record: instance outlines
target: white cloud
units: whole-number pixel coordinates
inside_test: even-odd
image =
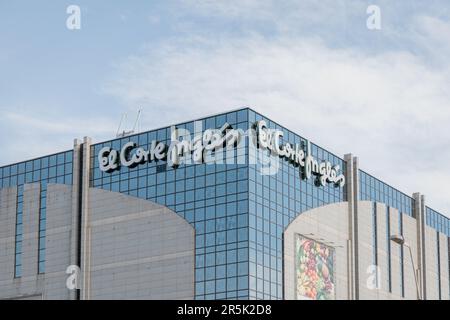
[[[429,205],[450,213],[450,188],[447,183],[450,178],[450,169],[444,165],[450,161],[450,129],[448,125],[450,118],[449,66],[443,60],[437,69],[422,56],[403,50],[388,50],[375,54],[353,47],[333,48],[317,38],[283,36],[276,40],[256,35],[243,37],[215,38],[199,38],[194,35],[191,39],[168,41],[166,48],[150,49],[147,54],[129,57],[120,67],[117,74],[105,87],[105,91],[119,98],[127,105],[145,105],[144,124],[149,128],[171,123],[243,106],[249,106],[324,147],[340,155],[350,151],[359,156],[362,168],[407,193],[419,191],[428,195]],[[425,17],[417,20],[415,27],[422,33],[407,40],[414,41],[421,48],[431,44],[427,39],[437,30],[445,37],[449,23]]]
[[[111,138],[117,125],[108,118],[85,119],[80,116],[76,117],[61,113],[44,114],[37,108],[15,108],[15,111],[3,111],[0,120],[0,126],[3,134],[0,138],[0,143],[4,146],[2,156],[0,166],[57,152],[72,149],[73,145],[72,143],[74,138],[81,138],[86,135],[95,137],[98,139],[104,139]],[[20,141],[20,143],[12,143],[9,140],[9,133],[14,136],[14,141]],[[13,108],[4,108],[10,110]]]

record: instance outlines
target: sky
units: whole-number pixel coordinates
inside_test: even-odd
[[[105,1],[49,1],[0,0],[0,166],[72,148],[74,138],[91,137],[94,142],[114,138],[123,112],[129,113],[125,127],[131,128],[138,108],[142,108],[141,129],[146,130],[241,107],[250,107],[317,144],[340,156],[350,152],[359,158],[361,169],[406,193],[420,192],[426,195],[427,205],[449,216],[450,212],[450,25],[450,2],[446,0],[320,0],[273,1],[253,0]],[[80,7],[81,29],[71,30],[66,27],[67,9],[72,4]],[[380,8],[380,29],[370,30],[367,26],[369,4]]]

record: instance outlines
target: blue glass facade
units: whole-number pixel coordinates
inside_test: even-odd
[[[450,236],[450,219],[436,211],[428,207],[426,207],[426,221],[427,225],[435,229],[440,232],[446,234],[449,238]]]
[[[19,279],[22,275],[22,252],[23,218],[23,202],[24,184],[36,183],[40,183],[39,223],[38,242],[38,262],[36,266],[36,273],[45,273],[46,227],[46,192],[48,183],[68,184],[72,184],[73,162],[73,151],[68,151],[6,166],[0,168],[0,188],[17,187],[16,222],[15,251],[15,277]]]
[[[391,207],[396,208],[400,212],[409,216],[413,217],[414,213],[414,199],[394,188],[363,171],[359,169],[360,195],[360,200],[373,201],[383,203]]]
[[[282,285],[282,266],[283,262],[282,235],[284,230],[290,222],[303,212],[316,207],[335,202],[346,201],[346,196],[345,188],[341,188],[330,185],[319,187],[315,185],[314,179],[304,180],[300,177],[299,169],[287,161],[280,161],[281,166],[275,175],[261,175],[260,170],[263,165],[251,158],[249,163],[256,163],[249,166],[249,273],[250,299],[279,299],[283,298]],[[265,120],[269,128],[283,131],[283,143],[289,142],[293,144],[306,142],[306,140],[276,123],[249,109],[249,125],[260,120]],[[311,148],[311,153],[316,159],[329,161],[334,165],[338,165],[345,171],[345,162],[340,158],[313,144]]]
[[[414,199],[380,180],[361,170],[359,170],[360,194],[360,200],[374,201],[387,204],[389,206],[395,208],[402,213],[412,217],[414,216]],[[426,224],[431,227],[449,236],[450,236],[450,219],[436,211],[426,206]]]
[[[108,146],[118,151],[131,140],[148,151],[153,140],[170,144],[172,130],[169,126],[158,129],[91,145],[90,171],[90,186],[145,199],[167,206],[189,222],[196,230],[195,299],[283,299],[283,231],[299,214],[313,208],[347,200],[346,188],[337,187],[332,184],[317,186],[314,179],[303,180],[298,168],[288,161],[279,159],[279,169],[275,174],[262,175],[261,170],[264,166],[250,150],[248,139],[233,152],[226,154],[227,164],[182,164],[174,170],[165,160],[147,162],[131,168],[123,166],[118,170],[106,173],[100,170],[97,156],[102,148]],[[0,168],[0,187],[17,187],[16,252],[16,277],[21,277],[23,187],[24,183],[40,183],[39,242],[37,273],[45,273],[46,205],[47,183],[72,184],[73,151],[67,151],[53,155]],[[391,230],[401,234],[403,230],[403,214],[414,217],[414,199],[360,170],[359,175],[361,200],[384,203],[399,210],[399,230]],[[247,108],[197,120],[203,129],[220,128],[226,123],[245,132],[257,121],[266,120],[268,128],[281,130],[283,134],[282,143],[305,144],[305,139],[250,109]],[[345,175],[346,164],[343,159],[312,143],[310,152],[318,161],[329,161],[334,165],[339,165]],[[450,230],[449,219],[427,207],[427,224],[448,235]],[[197,127],[193,120],[175,125],[179,129],[186,129],[194,135]],[[376,231],[377,212],[374,205],[373,222]],[[378,246],[377,234],[373,233],[374,248]],[[392,284],[388,276],[389,285],[401,286],[403,293],[403,283]],[[403,275],[403,248],[400,268]],[[373,258],[375,264],[379,261],[375,251]],[[391,235],[388,226],[386,237]]]
[[[248,165],[245,159],[249,155],[245,146],[233,155],[232,164],[181,164],[176,170],[169,166],[166,161],[151,162],[132,168],[123,167],[119,170],[111,173],[105,173],[100,170],[96,156],[102,147],[109,146],[118,149],[131,140],[138,142],[139,146],[150,148],[149,144],[154,140],[170,144],[171,127],[167,127],[137,135],[93,145],[91,163],[91,186],[147,199],[169,207],[195,227],[196,235],[195,293],[197,299],[223,299],[230,298],[249,299],[249,283],[248,279],[249,259],[248,253],[249,243],[248,219],[249,221]],[[232,112],[199,120],[203,129],[220,128],[227,122],[234,128],[246,131],[248,127],[248,110]],[[195,132],[194,121],[175,125],[179,129],[187,129],[191,134]],[[238,160],[238,156],[245,158]]]

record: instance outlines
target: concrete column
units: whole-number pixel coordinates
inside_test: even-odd
[[[392,241],[389,241],[391,250],[390,253],[391,277],[391,295],[392,299],[402,299],[401,283],[402,283],[400,267],[401,267],[401,246],[397,244]],[[399,212],[395,207],[389,207],[390,213],[389,221],[390,229],[390,235],[400,235]],[[405,247],[404,253],[409,255],[408,248]]]
[[[376,209],[377,241],[377,252],[378,266],[380,274],[379,274],[381,285],[381,290],[378,290],[378,299],[389,299],[389,270],[388,266],[389,258],[388,249],[389,241],[387,238],[387,206],[382,203],[376,203]]]
[[[426,268],[425,241],[425,227],[426,223],[425,214],[425,197],[419,193],[414,193],[413,195],[414,201],[415,199],[414,213],[417,223],[417,245],[418,267],[417,265],[418,273],[419,290],[421,297],[421,299],[426,300]]]
[[[360,188],[359,181],[359,161],[357,157],[353,157],[353,171],[352,175],[353,181],[353,217],[354,215],[353,224],[353,236],[355,240],[354,243],[354,251],[355,257],[354,255],[355,275],[355,299],[359,300],[359,291],[360,283],[359,274],[360,276],[359,269],[359,245],[358,238],[359,240],[358,229],[358,208]],[[361,283],[365,284],[365,280]]]
[[[449,267],[448,244],[448,237],[444,234],[439,232],[439,241],[440,249],[439,247],[440,257],[440,278],[441,296],[441,300],[450,300],[449,289]]]
[[[0,297],[3,298],[7,297],[11,294],[6,289],[7,284],[13,283],[14,277],[15,245],[16,225],[16,217],[17,195],[17,187],[12,187],[8,188],[0,188],[0,267]]]
[[[421,211],[421,218],[422,240],[422,244],[423,242],[422,251],[422,257],[421,255],[422,262],[422,266],[421,270],[418,271],[421,272],[422,299],[425,300],[427,299],[426,288],[427,287],[426,274],[427,265],[426,264],[426,248],[425,243],[426,231],[425,233],[426,227],[426,200],[425,195],[421,195],[421,203],[420,201],[421,207],[420,205]]]
[[[349,299],[356,300],[354,299],[359,299],[359,285],[358,281],[359,277],[358,274],[359,272],[357,256],[357,222],[358,192],[359,188],[358,186],[359,182],[358,177],[358,160],[351,155],[353,154],[347,154],[343,157],[346,162],[346,188],[348,205],[349,243],[349,250],[350,254],[348,263],[349,267],[348,273],[349,275]]]
[[[88,208],[89,202],[89,185],[90,163],[90,156],[91,138],[85,137],[81,148],[82,152],[81,171],[81,244],[81,267],[82,277],[81,300],[90,300],[90,268],[91,248],[90,243],[91,241],[89,212]]]
[[[73,157],[73,163],[72,206],[71,238],[70,257],[70,264],[80,267],[80,245],[79,247],[80,239],[80,203],[81,163],[82,159],[81,158],[81,142],[77,139],[74,140]],[[70,300],[75,300],[79,299],[79,290],[70,290]]]
[[[31,184],[25,184],[23,194],[23,225],[22,248],[22,279],[37,279],[38,269],[39,233],[40,195],[40,183],[33,183]],[[33,289],[37,291],[37,287]]]

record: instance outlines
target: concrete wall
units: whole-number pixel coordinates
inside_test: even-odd
[[[388,225],[389,227],[390,235],[401,235],[398,210],[394,208],[389,208],[389,213],[385,204],[376,203],[377,227],[377,242],[376,246],[377,250],[378,267],[380,280],[380,287],[376,288],[368,287],[366,282],[370,274],[366,272],[367,268],[374,263],[373,254],[374,256],[373,221],[373,203],[368,201],[360,201],[358,206],[359,224],[359,237],[358,241],[359,245],[359,262],[361,271],[359,287],[361,295],[359,299],[369,299],[373,300],[382,299],[417,299],[417,289],[414,274],[415,271],[411,262],[411,256],[408,247],[403,246],[403,260],[401,254],[401,245],[388,240]],[[411,248],[412,258],[414,262],[414,267],[418,268],[417,235],[417,220],[404,214],[402,215],[403,225],[403,236]],[[404,297],[402,290],[402,280],[401,265],[403,262],[403,285]],[[389,226],[387,215],[389,214]],[[390,245],[390,253],[387,246]],[[390,273],[389,270],[389,260],[390,262]]]
[[[389,259],[388,249],[387,230],[387,225],[386,206],[380,203],[376,203],[377,217],[377,246],[378,266],[380,273],[380,288],[372,290],[372,294],[375,294],[375,296],[368,295],[367,299],[388,299],[389,285],[389,269],[388,265]]]
[[[97,189],[89,189],[89,208],[90,220],[88,226],[88,251],[82,251],[82,258],[86,263],[90,272],[87,276],[88,286],[84,295],[90,299],[193,299],[194,293],[195,232],[193,227],[175,213],[167,208],[151,202],[120,194]]]
[[[16,295],[13,289],[15,249],[15,234],[16,212],[16,208],[17,188],[8,188],[0,189],[0,289],[0,297],[5,298],[12,297]]]
[[[38,242],[39,216],[39,200],[40,188],[39,184],[28,184],[24,186],[23,199],[23,225],[22,248],[22,276],[14,279],[15,250],[15,228],[16,218],[17,188],[2,189],[0,192],[0,215],[2,222],[0,225],[0,241],[2,244],[0,268],[0,298],[7,299],[15,298],[20,299],[42,299],[43,276],[37,274],[38,260]]]
[[[348,202],[337,203],[310,210],[301,214],[294,220],[289,225],[285,230],[283,238],[284,248],[284,298],[290,300],[296,299],[295,295],[296,289],[295,258],[295,249],[294,245],[295,235],[299,234],[326,244],[333,242],[331,246],[335,247],[335,278],[336,298],[344,300],[349,299],[348,276],[349,278],[348,261],[349,257],[348,238]]]
[[[391,299],[402,299],[402,284],[401,263],[401,246],[392,241],[390,241],[391,282]],[[401,235],[400,228],[399,217],[399,213],[397,209],[391,207],[389,210],[389,215],[390,223],[389,227],[390,231],[390,235]],[[410,270],[406,270],[408,274]]]
[[[89,280],[89,299],[194,299],[194,287],[195,232],[192,226],[169,209],[151,202],[116,193],[94,189],[89,189],[89,219],[88,232],[90,236],[88,246],[89,250],[82,252],[88,263],[90,273],[83,273]],[[72,226],[73,210],[73,186],[49,184],[47,194],[46,265],[45,274],[38,274],[39,203],[40,191],[40,184],[28,184],[24,186],[22,277],[14,279],[15,233],[17,188],[0,189],[0,299],[70,299],[73,292],[66,288],[67,277],[66,270],[71,263],[71,240],[73,233]]]
[[[359,273],[358,279],[359,299],[417,299],[417,290],[414,272],[418,265],[418,251],[417,220],[406,215],[402,215],[403,229],[403,236],[411,250],[414,267],[411,261],[411,255],[407,246],[403,246],[403,260],[401,254],[401,246],[388,239],[388,226],[391,235],[401,235],[398,209],[388,208],[383,204],[376,203],[376,246],[375,248],[373,221],[373,203],[368,201],[359,201],[357,210],[358,220],[358,246],[357,257]],[[332,242],[336,250],[336,299],[349,299],[348,286],[348,271],[350,267],[349,251],[347,245],[351,237],[348,222],[348,208],[347,203],[338,203],[310,210],[299,215],[286,229],[284,233],[284,294],[286,299],[295,299],[295,280],[294,241],[295,234],[300,234],[326,244]],[[439,299],[436,230],[426,226],[426,261],[427,299]],[[449,300],[448,289],[448,241],[445,235],[440,234],[441,298],[445,300]],[[374,251],[376,247],[379,274],[375,273]],[[379,278],[379,287],[374,279],[377,274]],[[403,262],[403,282],[401,270]],[[390,277],[389,281],[389,260],[390,262]],[[390,253],[388,248],[390,243]],[[402,282],[404,295],[402,291]]]
[[[449,283],[449,259],[448,252],[449,254],[448,239],[445,234],[439,233],[440,245],[440,262],[441,266],[440,270],[441,282],[441,298],[444,300],[450,300]]]
[[[67,277],[66,270],[70,264],[70,252],[72,228],[71,229],[72,215],[72,187],[65,185],[49,184],[47,188],[47,220],[46,243],[46,263],[44,293],[44,299],[69,299],[71,291],[67,289],[66,284]]]
[[[418,250],[417,227],[417,221],[415,218],[404,215],[403,218],[403,235],[405,239],[408,239],[408,243],[411,248],[413,263],[411,260],[411,256],[410,252],[408,248],[404,248],[404,265],[405,275],[404,279],[405,295],[405,299],[412,300],[417,300],[417,289],[415,280],[412,271],[414,268],[418,268],[419,264]],[[418,277],[417,281],[420,283],[420,278]]]
[[[382,282],[383,278],[378,275],[373,273],[377,271],[374,267],[374,257],[373,259],[374,243],[372,240],[373,226],[372,203],[368,202],[360,202],[358,208],[358,232],[360,240],[358,246],[359,256],[358,254],[359,268],[359,281],[360,279],[359,293],[361,299],[379,299],[380,290],[374,289],[369,289],[373,286],[377,286],[377,282]]]
[[[72,187],[63,185],[48,185],[47,197],[46,256],[46,274],[38,274],[39,212],[40,184],[25,184],[24,188],[23,203],[23,231],[22,277],[14,278],[15,233],[16,211],[16,187],[0,190],[0,228],[2,249],[0,253],[0,298],[7,299],[67,299],[69,291],[66,287],[66,276],[65,271],[69,264],[68,255],[70,246],[71,196]]]
[[[437,244],[437,234],[436,230],[426,225],[425,230],[425,240],[426,270],[426,298],[429,300],[434,300],[439,299],[439,292],[438,267]]]

